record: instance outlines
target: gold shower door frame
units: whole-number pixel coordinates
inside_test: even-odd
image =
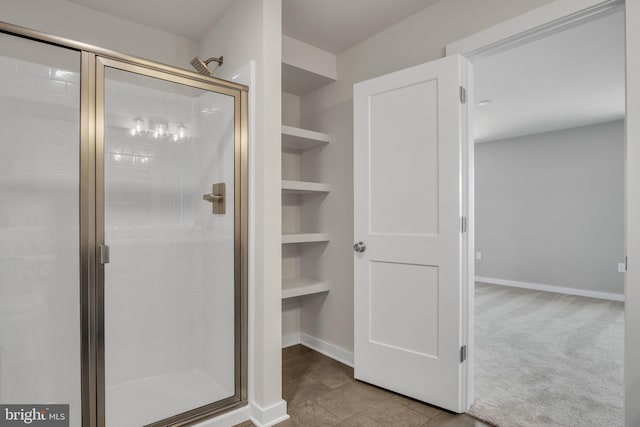
[[[230,397],[151,424],[147,427],[181,427],[195,424],[220,413],[247,405],[247,374],[248,240],[248,90],[246,86],[82,43],[6,23],[0,21],[0,32],[77,51],[81,53],[80,100],[80,234],[80,283],[79,296],[81,303],[80,323],[81,334],[81,365],[82,427],[106,427],[105,412],[104,281],[104,265],[99,262],[98,247],[105,244],[104,193],[104,105],[105,71],[107,67],[234,97],[234,103],[234,281],[234,366],[235,394]]]

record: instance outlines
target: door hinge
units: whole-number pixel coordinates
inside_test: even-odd
[[[466,90],[463,86],[460,86],[459,89],[460,97],[460,101],[462,104],[466,104],[467,101]]]
[[[460,218],[460,221],[461,233],[466,233],[467,231],[467,217],[464,216]]]
[[[109,263],[110,261],[109,245],[98,245],[98,262],[103,265]]]
[[[628,271],[628,259],[625,255],[624,266],[625,264],[625,272]]]
[[[467,358],[467,345],[463,345],[460,349],[460,363],[463,363]]]

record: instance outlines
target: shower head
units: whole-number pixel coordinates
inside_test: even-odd
[[[208,65],[211,62],[217,62],[218,65],[216,67],[223,64],[223,55],[218,58],[214,57],[210,58],[205,61],[198,56],[197,56],[191,60],[191,65],[200,73],[208,76],[212,75],[215,68],[211,70]]]

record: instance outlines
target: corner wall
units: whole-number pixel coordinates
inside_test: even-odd
[[[623,274],[617,272],[617,264],[624,261],[624,120],[476,144],[475,149],[476,252],[482,252],[482,260],[476,260],[476,275],[488,278],[577,289],[589,292],[600,292],[623,296]]]
[[[437,3],[338,54],[338,80],[301,97],[301,121],[302,127],[331,134],[335,141],[323,151],[323,158],[318,168],[328,176],[318,177],[332,185],[332,190],[322,207],[323,212],[317,216],[324,219],[332,239],[325,255],[325,264],[321,266],[331,287],[326,300],[316,300],[302,309],[301,324],[302,332],[348,352],[353,352],[353,111],[352,96],[354,83],[443,57],[445,53],[445,45],[550,2],[552,0],[488,0],[480,2],[473,0],[446,0]]]
[[[281,371],[281,91],[281,0],[237,0],[232,7],[201,40],[201,54],[206,57],[224,55],[225,64],[216,70],[215,76],[230,79],[248,63],[255,61],[255,86],[250,88],[250,165],[249,271],[249,399],[253,421],[260,425],[271,425],[286,418],[286,402],[282,401]]]

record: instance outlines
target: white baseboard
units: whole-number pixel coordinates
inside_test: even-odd
[[[351,367],[354,365],[354,357],[353,353],[329,343],[304,333],[300,333],[300,340],[302,344],[316,351]]]
[[[250,403],[251,413],[250,420],[258,427],[270,427],[282,422],[290,418],[287,412],[287,402],[281,399],[279,402],[267,408],[262,408],[254,403]]]
[[[297,333],[293,333],[287,334],[282,336],[282,348],[286,348],[295,345],[300,344],[301,342],[300,332],[295,332]]]
[[[282,400],[266,409],[264,409],[253,403],[251,403],[243,407],[220,415],[212,419],[204,421],[195,425],[195,427],[230,427],[244,422],[250,419],[257,427],[270,427],[282,422],[290,418],[287,412],[287,406],[286,401]]]
[[[624,302],[625,298],[623,294],[610,293],[604,292],[586,290],[574,288],[561,287],[550,285],[541,284],[500,279],[476,276],[474,281],[505,286],[528,289],[542,291],[588,297],[600,299]]]
[[[304,333],[298,332],[283,335],[282,340],[282,348],[286,348],[294,345],[301,344],[344,364],[353,367],[354,356],[352,352],[347,351],[339,347]]]

